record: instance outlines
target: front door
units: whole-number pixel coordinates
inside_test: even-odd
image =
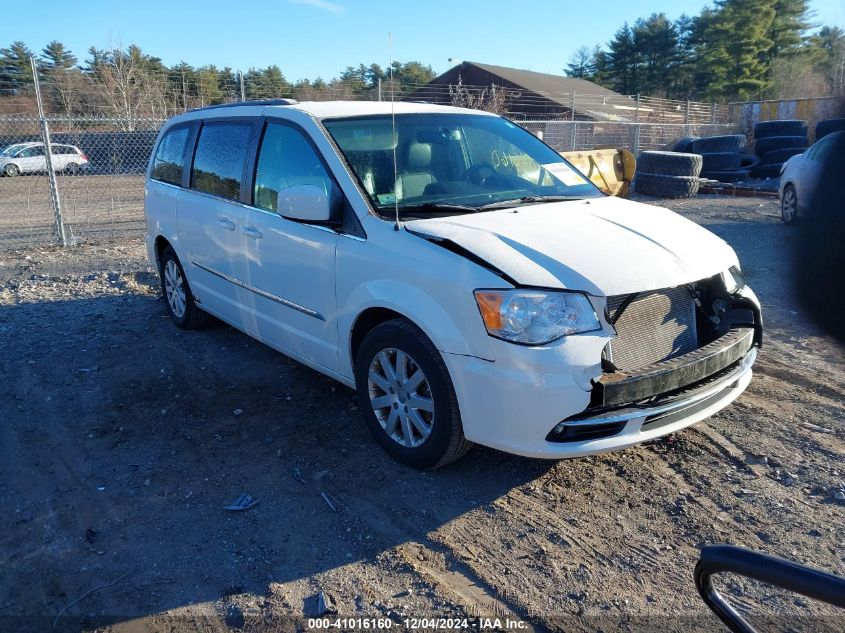
[[[18,162],[21,172],[27,173],[40,172],[46,171],[46,159],[44,145],[36,145],[26,148],[17,154]]]
[[[263,131],[256,163],[252,205],[247,211],[240,231],[246,263],[245,282],[254,290],[248,299],[247,311],[250,321],[246,327],[303,359],[335,371],[338,367],[338,336],[336,327],[335,260],[338,233],[328,228],[286,219],[276,212],[278,193],[286,187],[307,184],[317,185],[339,204],[340,193],[318,153],[301,130],[291,124],[269,121]]]

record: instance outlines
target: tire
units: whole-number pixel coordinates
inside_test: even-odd
[[[706,178],[723,182],[735,182],[744,180],[750,177],[751,169],[736,169],[734,170],[725,170],[703,171],[701,174],[701,178]]]
[[[776,164],[785,162],[793,156],[803,153],[806,149],[802,148],[786,148],[784,149],[778,149],[767,152],[761,156],[762,164]]]
[[[80,168],[78,164],[72,162],[67,164],[64,169],[64,173],[74,176],[78,174]]]
[[[473,445],[464,437],[457,400],[451,379],[439,351],[421,330],[404,319],[395,319],[376,326],[365,336],[355,359],[355,376],[360,408],[375,439],[392,458],[399,462],[416,469],[437,469],[463,456]],[[414,387],[414,393],[409,395],[403,389],[403,383],[390,380],[385,361],[395,374],[400,362],[398,351],[404,354],[405,374],[412,377],[421,371],[424,383]],[[430,403],[431,411],[407,406],[413,396]],[[372,403],[374,399],[388,402],[377,411]],[[429,423],[427,436],[420,430]],[[411,420],[415,418],[421,422],[419,426]]]
[[[12,177],[20,175],[20,169],[15,163],[9,163],[5,165],[3,172],[6,176]]]
[[[690,147],[691,143],[700,137],[692,136],[690,137],[683,137],[679,139],[676,142],[674,146],[674,152],[688,153],[690,151]]]
[[[845,130],[845,118],[838,118],[834,119],[829,119],[820,121],[816,124],[815,135],[816,141],[823,137],[832,132],[841,130]]]
[[[760,157],[755,154],[742,154],[741,159],[741,163],[740,167],[743,169],[750,169],[762,163]]]
[[[782,166],[782,164],[770,164],[766,165],[762,164],[751,169],[751,176],[754,178],[779,178]]]
[[[663,151],[642,151],[637,158],[637,170],[645,173],[675,176],[697,176],[702,169],[702,157],[696,154],[682,153]]]
[[[746,143],[746,139],[744,135],[723,135],[719,136],[705,137],[691,142],[690,151],[698,154],[711,153],[740,153],[744,150]]]
[[[781,201],[781,218],[784,223],[788,225],[794,224],[798,218],[798,203],[796,190],[792,184],[787,184],[784,188],[783,195]]]
[[[735,152],[722,152],[720,153],[708,153],[702,154],[702,171],[727,171],[741,168],[742,154]]]
[[[694,196],[698,191],[700,178],[691,176],[673,176],[645,173],[638,173],[634,181],[635,190],[639,193],[656,197],[671,198],[686,198]]]
[[[206,325],[210,318],[208,314],[199,308],[194,299],[182,266],[174,250],[169,246],[161,253],[159,270],[162,293],[169,316],[176,326],[185,330],[198,329]],[[177,301],[174,297],[179,295],[178,288],[182,289],[181,301]],[[170,292],[175,286],[174,293]],[[181,283],[177,280],[181,279]]]
[[[764,138],[784,136],[806,136],[808,133],[807,122],[803,120],[775,120],[759,122],[754,127],[754,138],[758,140]]]
[[[791,148],[808,148],[808,138],[805,136],[780,136],[776,137],[767,137],[755,140],[755,153],[761,156],[773,150]]]

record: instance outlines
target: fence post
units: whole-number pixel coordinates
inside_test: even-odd
[[[575,93],[574,89],[571,93],[571,119],[574,123],[575,119],[575,108],[576,100]]]
[[[685,115],[684,122],[689,124],[690,120],[690,108],[691,104],[690,100],[686,100],[685,111]]]
[[[573,120],[571,123],[571,150],[574,151],[578,148],[576,146],[577,142],[577,121]]]
[[[48,122],[44,111],[39,81],[37,64],[32,56],[30,60],[33,74],[33,79],[44,148],[51,200],[54,209],[56,232],[62,246],[67,248],[68,242],[63,220],[60,197],[52,161],[52,147]]]
[[[712,102],[711,113],[711,123],[715,124],[716,122],[716,113],[717,109],[716,102]]]
[[[636,94],[636,99],[635,121],[635,122],[639,122],[640,108],[640,94]]]
[[[641,124],[637,123],[634,127],[634,132],[633,155],[638,156],[640,152],[640,144]]]
[[[382,80],[379,76],[378,80],[377,85],[378,92],[377,90],[378,97],[378,101],[381,102],[382,100]]]
[[[244,76],[242,71],[239,71],[240,96],[240,99],[242,102],[246,100],[245,97]]]

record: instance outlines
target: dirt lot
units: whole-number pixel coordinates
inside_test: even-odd
[[[143,205],[144,179],[142,175],[84,175],[74,176],[58,174],[57,181],[68,238],[79,244],[141,236],[144,229]],[[49,183],[45,174],[0,177],[0,250],[28,248],[55,243],[55,218],[50,196]]]
[[[317,591],[324,590],[341,615],[403,616],[511,613],[540,629],[669,630],[720,629],[693,589],[692,570],[701,544],[730,541],[845,575],[845,503],[834,497],[845,479],[845,376],[841,351],[807,321],[790,293],[787,252],[794,232],[779,223],[774,200],[701,198],[667,205],[714,230],[737,248],[750,283],[763,301],[767,332],[750,389],[732,407],[692,429],[621,453],[561,462],[532,461],[477,447],[464,460],[436,473],[418,473],[393,463],[376,447],[360,420],[354,393],[219,323],[201,332],[182,333],[170,324],[140,242],[0,254],[0,630],[49,630],[59,614],[56,630],[100,627],[116,631],[295,628],[286,617],[314,613]],[[739,604],[778,618],[828,613],[816,605],[734,581],[727,586]],[[237,514],[222,509],[242,492],[254,496],[260,504]],[[842,619],[803,621],[809,630],[844,629]]]

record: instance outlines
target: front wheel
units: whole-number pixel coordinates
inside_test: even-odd
[[[20,173],[20,168],[16,164],[12,163],[8,163],[4,168],[4,175],[11,177],[18,176]]]
[[[796,221],[798,213],[798,204],[796,191],[793,185],[789,184],[784,189],[781,204],[781,211],[782,219],[785,224],[792,224]]]
[[[174,324],[181,329],[196,329],[205,325],[209,315],[197,306],[191,292],[181,264],[175,252],[171,247],[166,247],[162,253],[160,259],[160,275],[162,291],[169,315]]]
[[[372,329],[363,340],[355,362],[355,378],[361,409],[369,427],[378,442],[391,457],[408,466],[419,469],[439,468],[459,458],[472,446],[464,437],[457,400],[447,369],[439,352],[422,331],[404,319],[394,319]]]

